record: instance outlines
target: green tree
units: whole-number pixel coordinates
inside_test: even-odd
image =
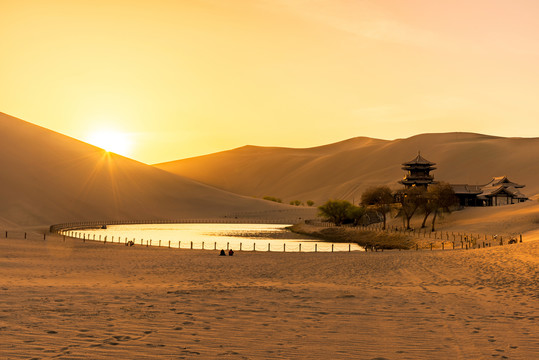
[[[314,201],[310,200],[307,200],[306,203],[309,207],[312,207],[314,205]]]
[[[450,213],[450,208],[458,203],[458,201],[452,188],[448,183],[440,183],[430,186],[428,190],[429,194],[429,198],[431,205],[433,215],[432,224],[432,230],[430,231],[435,231],[435,223],[438,213],[446,212]]]
[[[396,201],[400,204],[400,213],[403,219],[403,225],[406,229],[410,229],[410,223],[411,219],[416,212],[421,206],[425,200],[426,189],[423,187],[412,186],[403,190],[400,190],[395,193],[395,197]]]
[[[370,207],[382,216],[383,220],[383,229],[387,228],[386,227],[386,222],[387,214],[391,211],[391,207],[394,202],[393,196],[391,191],[388,186],[374,186],[376,187],[371,187],[364,191],[361,197],[361,204]]]
[[[349,220],[351,220],[354,226],[358,226],[363,217],[367,212],[367,209],[363,206],[356,206],[352,205],[348,210],[348,212],[347,216]]]
[[[425,228],[428,217],[431,214],[434,209],[434,203],[431,198],[432,198],[432,191],[428,191],[424,193],[424,195],[423,200],[420,205],[419,209],[424,213],[423,222],[422,220],[421,228]],[[432,184],[431,187],[433,186]]]
[[[318,207],[319,215],[324,218],[338,226],[342,225],[348,218],[349,220],[350,211],[353,206],[351,203],[345,200],[329,200],[322,205]]]

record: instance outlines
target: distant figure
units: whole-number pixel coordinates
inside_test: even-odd
[[[225,249],[221,249],[219,256],[226,256],[226,254],[224,250]]]
[[[229,256],[233,256],[234,254],[234,252],[231,248],[229,251]]]

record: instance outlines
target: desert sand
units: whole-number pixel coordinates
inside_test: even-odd
[[[531,240],[520,244],[476,250],[432,251],[390,251],[375,253],[297,253],[237,252],[234,257],[219,257],[216,251],[186,250],[107,244],[50,236],[44,241],[41,237],[0,239],[1,338],[0,357],[7,359],[103,359],[108,358],[151,359],[535,359],[539,358],[539,305],[538,280],[539,242]]]
[[[124,157],[111,153],[69,137],[4,114],[0,113],[0,186],[0,198],[2,202],[0,209],[0,226],[6,228],[25,228],[77,221],[108,220],[143,220],[221,217],[256,211],[265,211],[272,216],[281,217],[280,210],[287,212],[290,207],[223,191]]]
[[[204,185],[171,168],[164,170],[109,153],[79,141],[0,113],[1,182],[0,235],[9,234],[0,238],[0,358],[11,359],[176,359],[539,359],[538,297],[539,205],[535,202],[496,208],[468,209],[440,218],[437,229],[448,231],[509,234],[523,234],[524,243],[472,250],[315,253],[237,252],[234,257],[219,257],[215,251],[167,249],[94,242],[33,233],[46,230],[50,224],[74,221],[245,217],[251,219],[303,219],[315,216],[317,208],[293,207],[253,198],[265,195],[317,200],[332,197],[354,198],[365,185],[401,178],[400,163],[413,157],[418,148],[440,167],[434,175],[439,180],[470,182],[502,173],[515,181],[525,183],[532,192],[539,192],[537,174],[533,169],[536,140],[494,138],[475,134],[426,135],[392,142],[361,138],[312,149],[244,148],[188,162],[214,180]]]
[[[401,188],[397,182],[406,174],[401,164],[414,158],[419,150],[426,159],[438,164],[432,173],[437,181],[444,181],[456,184],[486,184],[495,176],[507,176],[513,181],[527,186],[521,190],[530,198],[539,193],[539,175],[534,166],[539,160],[539,138],[508,138],[458,132],[425,134],[390,141],[363,137],[354,138],[332,144],[305,149],[249,146],[202,156],[154,165],[164,170],[219,188],[239,194],[258,197],[271,196],[282,198],[286,202],[297,199],[302,201],[313,200],[318,206],[330,198],[343,199],[359,202],[362,192],[370,185],[387,185],[393,188]]]

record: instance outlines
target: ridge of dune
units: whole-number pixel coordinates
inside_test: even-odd
[[[368,186],[381,184],[396,188],[400,186],[397,182],[405,175],[400,164],[413,158],[420,151],[424,157],[437,164],[433,174],[436,180],[454,183],[485,184],[494,176],[506,175],[513,181],[526,185],[522,192],[531,197],[539,193],[539,172],[535,170],[535,163],[539,162],[539,138],[509,138],[465,132],[420,134],[405,139],[387,140],[364,138],[353,138],[333,144],[304,149],[263,147],[244,147],[202,156],[158,164],[155,167],[196,180],[209,185],[239,194],[261,197],[266,196],[276,196],[288,201],[297,199],[305,201],[310,199],[319,203],[331,198],[357,200]]]
[[[15,224],[22,226],[40,226],[72,221],[146,219],[204,218],[221,216],[236,212],[277,210],[286,208],[285,206],[230,193],[156,168],[116,154],[110,153],[96,147],[5,114],[0,113],[0,164],[2,171],[0,175],[0,198],[2,202],[0,209],[0,224],[11,227]]]

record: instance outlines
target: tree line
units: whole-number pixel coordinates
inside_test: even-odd
[[[421,228],[425,228],[430,215],[431,219],[431,229],[435,232],[435,223],[438,215],[444,212],[450,212],[451,207],[458,203],[455,193],[449,184],[441,182],[431,185],[427,188],[414,186],[392,192],[388,186],[376,186],[366,189],[361,196],[361,204],[357,206],[345,200],[329,200],[324,204],[318,207],[320,216],[338,226],[348,223],[358,225],[362,223],[366,214],[370,211],[376,212],[382,220],[384,229],[386,229],[387,216],[393,212],[398,216],[402,217],[404,229],[411,229],[410,222],[414,214],[423,216]]]

